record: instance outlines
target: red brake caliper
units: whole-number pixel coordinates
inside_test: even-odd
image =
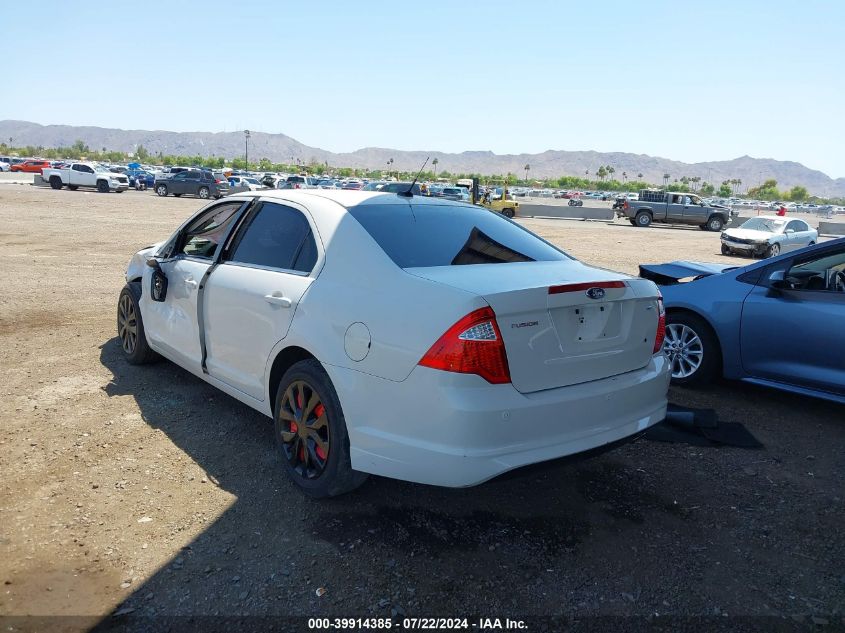
[[[325,409],[321,402],[315,407],[314,414],[318,420],[325,413]],[[318,457],[322,460],[326,460],[326,454],[321,446],[317,445],[315,450]]]

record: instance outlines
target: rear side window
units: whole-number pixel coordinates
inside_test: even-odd
[[[527,230],[497,214],[482,208],[470,206],[424,205],[367,205],[350,208],[349,212],[367,231],[391,259],[401,268],[566,260],[570,257]]]
[[[263,203],[241,233],[230,258],[233,262],[307,273],[313,269],[317,259],[317,249],[309,223],[300,211],[284,205],[272,203]]]

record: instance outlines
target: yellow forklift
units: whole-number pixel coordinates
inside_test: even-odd
[[[519,204],[509,192],[507,185],[503,182],[500,184],[496,182],[490,183],[486,186],[483,194],[480,193],[479,178],[473,178],[471,179],[461,179],[456,182],[457,186],[467,189],[469,193],[471,203],[485,207],[492,211],[500,213],[506,217],[511,218],[518,216]],[[500,190],[502,194],[495,194],[496,189]]]

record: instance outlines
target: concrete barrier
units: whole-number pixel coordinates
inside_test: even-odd
[[[45,181],[40,174],[35,174],[33,178],[33,185],[43,187],[50,187],[49,181]]]
[[[841,236],[845,236],[845,222],[819,221],[818,233],[822,235]]]
[[[614,218],[614,213],[612,209],[606,208],[586,207],[572,207],[559,205],[543,204],[533,204],[520,202],[518,213],[518,217],[544,217],[565,219],[596,220],[612,221]]]

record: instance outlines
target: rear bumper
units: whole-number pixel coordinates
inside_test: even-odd
[[[338,391],[349,431],[352,466],[356,470],[421,483],[453,487],[472,486],[518,467],[592,450],[642,432],[665,417],[670,367],[660,354],[639,370],[593,382],[523,395],[509,385],[491,385],[477,376],[453,374],[418,366],[404,382],[394,382],[347,369],[329,366],[325,367]]]

